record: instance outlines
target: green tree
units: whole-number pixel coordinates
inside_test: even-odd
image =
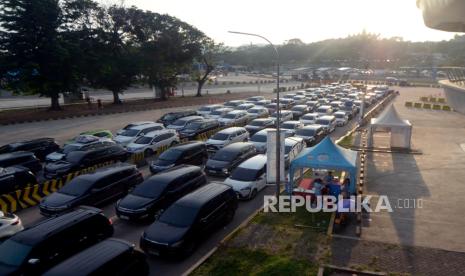
[[[219,59],[219,56],[223,53],[225,49],[222,44],[217,44],[212,40],[206,37],[200,42],[202,47],[200,56],[196,58],[197,62],[197,67],[192,72],[192,79],[198,83],[196,96],[201,98],[202,94],[202,89],[204,85],[208,79],[210,74],[215,68]]]

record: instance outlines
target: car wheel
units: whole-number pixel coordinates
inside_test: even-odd
[[[257,194],[257,190],[255,189],[253,189],[249,197],[249,200],[251,200],[255,198]]]
[[[152,149],[146,149],[144,152],[144,157],[149,157],[153,155],[154,153]]]

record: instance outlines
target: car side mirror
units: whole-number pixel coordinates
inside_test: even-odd
[[[40,259],[36,258],[32,258],[28,260],[28,264],[32,265],[36,265],[40,263]]]

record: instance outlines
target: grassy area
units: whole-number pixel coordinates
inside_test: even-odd
[[[320,212],[316,213],[310,213],[303,207],[297,208],[295,213],[261,213],[255,217],[252,221],[252,223],[267,224],[274,227],[279,226],[286,226],[293,227],[297,225],[302,226],[313,228],[317,232],[324,232],[328,227],[331,213]]]
[[[349,148],[353,146],[354,139],[353,134],[352,135],[346,136],[338,143],[338,145],[346,148]]]

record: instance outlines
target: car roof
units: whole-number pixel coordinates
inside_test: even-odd
[[[267,135],[267,132],[270,130],[274,130],[272,129],[277,130],[274,128],[267,128],[262,130],[261,130],[255,133],[254,135]]]
[[[114,258],[117,257],[125,252],[134,248],[134,245],[123,240],[113,238],[109,238],[94,245],[74,255],[55,266],[43,274],[46,275],[67,275],[72,274],[87,275],[93,272]]]
[[[318,124],[310,124],[312,125],[307,125],[302,128],[303,130],[308,129],[317,129],[322,128],[322,126]]]
[[[163,124],[159,123],[147,123],[149,124],[144,124],[131,127],[130,129],[138,130],[142,130],[150,127],[159,126],[163,126]]]
[[[242,127],[230,127],[225,129],[224,129],[218,132],[219,133],[225,134],[229,134],[234,133],[241,130],[243,131],[246,129]]]
[[[205,144],[204,142],[196,141],[189,141],[184,143],[178,144],[170,148],[170,149],[183,150],[187,150],[192,148],[201,146],[205,146]]]
[[[145,180],[148,182],[156,182],[157,184],[164,185],[168,184],[170,182],[175,179],[188,173],[201,171],[201,168],[197,166],[182,164],[161,172],[152,176]]]
[[[296,120],[294,121],[295,120],[291,120],[283,122],[280,124],[295,124],[293,125],[301,124],[301,122]]]
[[[332,119],[335,117],[332,115],[325,115],[318,118],[319,119],[324,119],[322,120],[328,119]]]
[[[232,188],[222,183],[212,182],[203,186],[195,191],[190,193],[178,200],[175,204],[187,207],[198,208],[202,207],[203,205],[214,197]]]
[[[0,160],[10,159],[11,158],[25,156],[29,156],[33,155],[33,153],[25,151],[15,151],[15,152],[0,154]]]
[[[272,118],[268,117],[264,118],[257,118],[251,121],[251,122],[254,121],[269,121],[274,120]]]
[[[338,111],[333,114],[341,114],[345,115],[347,113],[343,111]]]
[[[229,114],[233,114],[244,113],[248,113],[244,110],[234,110],[228,113]]]
[[[152,138],[156,136],[158,136],[162,134],[169,133],[175,133],[175,131],[170,129],[160,129],[162,130],[157,130],[149,132],[143,136],[148,137],[152,137]]]
[[[237,142],[228,145],[220,149],[219,151],[224,151],[228,152],[235,151],[239,151],[243,149],[244,148],[248,147],[253,146],[253,143],[249,142]]]
[[[120,171],[125,170],[132,168],[136,169],[136,166],[131,164],[125,163],[119,163],[117,164],[112,166],[99,169],[92,173],[88,174],[84,174],[76,177],[76,178],[89,180],[94,181],[98,179],[101,179],[107,176],[111,175]]]
[[[215,110],[216,111],[229,111],[227,112],[232,111],[234,110],[234,109],[230,107],[223,107]]]
[[[205,119],[202,116],[195,115],[193,116],[188,116],[180,118],[177,120],[188,121],[194,120]]]
[[[286,138],[285,139],[285,144],[286,146],[295,145],[295,144],[303,142],[303,139],[299,137],[288,137]]]
[[[14,235],[11,239],[21,243],[30,245],[34,245],[43,241],[47,237],[53,235],[53,234],[69,227],[81,221],[81,220],[95,215],[101,213],[100,209],[89,207],[80,208],[70,212],[64,214],[41,222]]]
[[[30,143],[43,142],[47,141],[48,142],[55,141],[55,139],[54,138],[50,138],[46,137],[44,138],[40,138],[28,140],[18,141],[20,142],[14,142],[6,145],[9,145],[13,147],[15,147]]]
[[[327,105],[323,105],[317,108],[320,109],[324,109],[322,108],[326,109],[333,108],[331,106]]]
[[[263,168],[267,161],[267,156],[264,154],[258,154],[260,155],[256,155],[246,160],[239,165],[239,167],[244,168],[246,168],[256,170]]]

